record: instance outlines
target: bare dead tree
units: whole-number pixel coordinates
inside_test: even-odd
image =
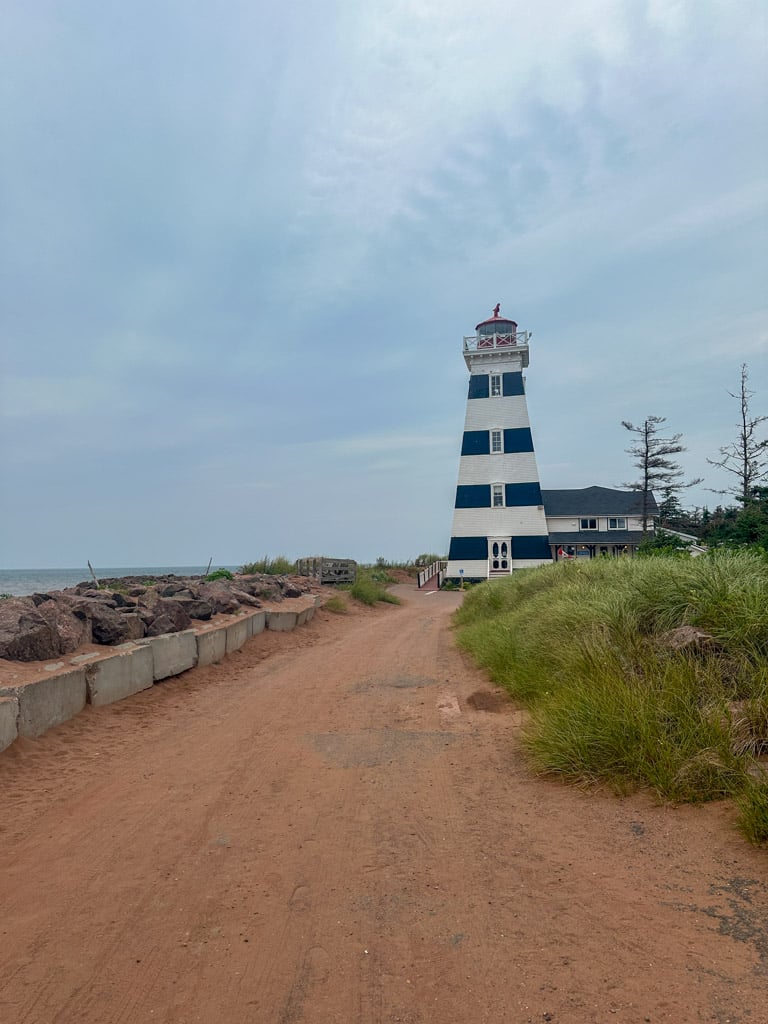
[[[637,435],[637,439],[625,451],[635,459],[634,464],[640,472],[640,479],[623,485],[641,493],[642,533],[647,534],[651,494],[655,487],[659,488],[668,500],[679,491],[702,482],[700,477],[683,483],[684,470],[671,457],[687,450],[681,442],[682,435],[678,433],[667,437],[659,435],[667,417],[649,415],[639,427],[627,421],[622,421],[622,427]]]
[[[730,396],[738,401],[740,406],[740,419],[737,426],[738,432],[736,440],[719,448],[720,459],[707,459],[708,463],[727,472],[736,478],[732,487],[720,490],[714,493],[732,494],[746,505],[751,499],[755,488],[768,478],[768,439],[759,440],[757,435],[759,426],[768,420],[766,415],[752,416],[750,402],[755,393],[748,388],[749,377],[747,364],[741,364],[740,388],[737,393],[727,392]]]

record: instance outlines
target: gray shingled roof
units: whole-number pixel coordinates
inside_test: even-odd
[[[576,489],[542,490],[542,495],[545,512],[547,516],[625,516],[642,514],[642,493],[638,491],[622,491],[596,486],[586,488]],[[658,514],[658,507],[652,492],[649,496],[648,512],[651,516]]]

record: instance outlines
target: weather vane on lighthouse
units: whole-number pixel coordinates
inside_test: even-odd
[[[493,314],[494,318],[498,318],[500,315],[500,303],[497,303],[493,310]]]

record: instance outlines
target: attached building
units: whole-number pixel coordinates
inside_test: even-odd
[[[565,559],[634,554],[644,538],[643,525],[642,492],[636,491],[624,491],[595,486],[580,489],[542,490],[549,537],[549,545],[552,559],[556,561]],[[658,516],[658,509],[654,496],[650,493],[647,504],[646,532],[653,533]]]

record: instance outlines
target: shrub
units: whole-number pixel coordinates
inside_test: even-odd
[[[346,601],[338,595],[335,595],[323,604],[323,608],[335,614],[348,614],[348,607]]]
[[[397,604],[401,603],[400,599],[386,590],[384,586],[373,577],[372,571],[359,573],[355,582],[350,589],[351,596],[362,603],[371,606],[379,602]]]
[[[220,568],[205,576],[205,581],[213,581],[221,579],[232,580],[234,577],[231,571],[224,568]]]
[[[266,556],[259,561],[244,564],[240,569],[240,573],[246,575],[254,574],[281,575],[288,575],[293,573],[294,569],[294,563],[290,562],[285,556],[280,555],[273,559]]]

